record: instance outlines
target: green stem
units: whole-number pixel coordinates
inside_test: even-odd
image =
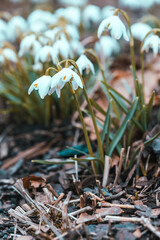
[[[84,134],[87,146],[90,156],[92,157],[94,156],[92,148],[88,134],[85,124],[84,120],[80,107],[77,97],[70,82],[69,81],[69,85],[75,101],[77,107],[78,113],[79,111],[79,115],[82,125]],[[96,175],[98,171],[96,165],[94,161],[92,161],[92,166],[94,174]]]
[[[141,65],[141,70],[142,84],[142,88],[144,96],[144,100],[145,98],[144,85],[144,57],[143,52],[140,53]]]
[[[130,19],[127,13],[124,11],[120,9],[118,9],[117,8],[116,13],[119,12],[121,13],[128,25],[128,27],[130,35],[130,47],[131,61],[132,69],[134,80],[135,90],[137,89],[136,78],[136,68],[135,61],[134,46],[134,40],[131,29],[131,24]]]
[[[83,87],[83,91],[88,105],[89,109],[92,119],[95,131],[97,137],[97,141],[100,154],[101,160],[104,161],[104,155],[103,148],[102,144],[101,139],[97,125],[95,117],[91,104],[90,99],[89,100],[88,95],[86,91],[85,87]]]

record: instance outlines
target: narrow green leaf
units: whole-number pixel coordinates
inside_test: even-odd
[[[93,100],[95,99],[90,99],[91,103],[95,108],[97,110],[101,113],[106,116],[106,113],[100,105]]]
[[[115,93],[126,102],[131,105],[131,102],[121,94],[108,84],[106,82],[102,81],[102,82],[105,86],[107,89],[107,90],[111,90]]]
[[[155,95],[155,91],[153,91],[148,103],[146,109],[147,116],[147,120],[149,120],[150,119],[153,106],[153,103]]]
[[[109,151],[109,156],[111,156],[117,144],[118,144],[122,137],[126,129],[128,123],[132,118],[137,106],[138,100],[138,98],[136,98],[132,105],[131,109],[126,117],[123,122],[121,126],[117,132],[116,133],[112,142],[111,143]]]
[[[111,109],[111,103],[110,101],[108,108],[106,115],[106,116],[103,128],[101,136],[101,140],[102,144],[103,144],[105,136],[107,132],[109,121]]]
[[[144,142],[144,145],[146,145],[150,143],[156,139],[156,138],[160,136],[160,130],[158,133],[153,136],[153,137],[148,140]]]
[[[128,114],[128,110],[126,106],[123,104],[122,105],[122,101],[118,101],[118,100],[110,90],[109,92],[110,94],[113,99],[118,105],[125,114]],[[132,120],[138,128],[142,131],[144,130],[141,124],[133,117]]]

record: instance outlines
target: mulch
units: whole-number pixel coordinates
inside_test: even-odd
[[[77,134],[76,130],[68,124],[63,126],[58,124],[50,130],[31,127],[21,130],[12,125],[1,133],[1,155],[3,158],[1,162],[0,177],[0,238],[3,239],[104,239],[160,239],[160,204],[159,200],[160,188],[160,180],[157,163],[153,162],[150,170],[147,176],[140,175],[138,179],[135,178],[136,170],[135,164],[130,172],[123,172],[119,175],[115,174],[116,166],[112,168],[109,175],[108,183],[106,188],[102,187],[103,176],[91,176],[86,169],[71,164],[65,165],[42,165],[30,162],[33,159],[54,159],[59,158],[58,152],[65,154],[64,147],[68,145],[72,146]],[[78,142],[83,144],[80,131],[79,133]],[[115,156],[115,162],[117,161]]]

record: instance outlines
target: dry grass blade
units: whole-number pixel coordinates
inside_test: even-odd
[[[104,187],[105,188],[107,184],[109,175],[110,168],[110,164],[111,158],[109,156],[105,156],[105,163],[103,176],[102,187]]]
[[[117,173],[116,174],[115,180],[114,181],[114,185],[116,185],[119,179],[122,168],[123,161],[125,152],[125,149],[123,148],[122,147],[121,151],[119,164]]]
[[[49,226],[49,227],[56,236],[60,236],[60,232],[53,224],[51,220],[50,222],[49,215],[46,214],[50,211],[44,205],[39,203],[39,202],[34,201],[28,194],[26,189],[24,189],[22,180],[21,179],[17,181],[14,187],[14,188],[28,203],[32,208],[34,206],[38,211],[41,218],[44,222],[45,224]],[[25,214],[15,212],[15,210],[13,210],[9,212],[13,217],[13,213],[14,214],[16,218],[18,216],[21,220],[21,221],[30,223],[30,220]],[[34,225],[33,224],[29,224],[32,225]],[[31,222],[32,223],[32,220]]]

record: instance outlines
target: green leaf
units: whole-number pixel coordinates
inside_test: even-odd
[[[150,119],[153,106],[153,103],[155,95],[155,91],[153,91],[148,103],[146,109],[147,116],[148,120]]]
[[[104,124],[101,136],[101,140],[102,144],[103,144],[105,136],[106,135],[109,123],[110,114],[111,110],[111,103],[110,101],[106,115],[105,121]]]
[[[146,145],[150,143],[156,139],[156,138],[160,136],[160,130],[158,133],[153,136],[153,137],[148,140],[144,142],[144,145]]]
[[[113,94],[110,90],[109,92],[110,94],[113,99],[118,105],[125,114],[128,114],[128,110],[125,104],[121,101],[120,102],[120,98],[119,100],[115,97],[114,92]],[[133,117],[132,120],[138,128],[142,131],[144,131],[144,130],[141,124]]]
[[[108,84],[106,82],[102,81],[102,82],[105,86],[107,90],[107,91],[111,90],[116,94],[122,99],[126,102],[131,105],[131,102],[117,91],[112,87]],[[103,89],[103,88],[102,87],[102,89]]]
[[[119,129],[116,133],[112,142],[111,141],[109,152],[109,156],[111,156],[117,144],[118,144],[122,137],[126,129],[128,123],[132,118],[136,109],[138,101],[138,98],[136,98],[131,107],[131,109],[124,120]]]
[[[101,106],[92,99],[90,99],[91,103],[95,108],[97,110],[101,113],[106,116],[106,113]]]

